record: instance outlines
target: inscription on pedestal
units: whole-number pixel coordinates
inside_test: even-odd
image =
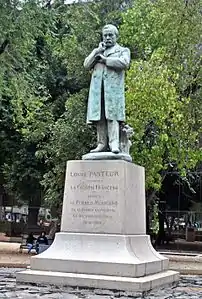
[[[68,197],[67,218],[68,216],[67,222],[71,229],[72,230],[81,231],[85,228],[90,228],[97,232],[109,229],[110,225],[114,225],[116,221],[116,217],[120,217],[119,213],[120,209],[119,199],[120,189],[120,182],[121,176],[120,171],[114,170],[101,170],[97,171],[69,171],[67,174],[66,181],[68,182],[65,196]]]

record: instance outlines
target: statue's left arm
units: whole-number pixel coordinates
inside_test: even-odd
[[[118,70],[127,69],[129,68],[131,56],[130,51],[128,48],[123,48],[123,49],[121,53],[120,57],[107,57],[106,60],[106,66],[113,68]]]

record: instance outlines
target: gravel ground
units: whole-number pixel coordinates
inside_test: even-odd
[[[116,292],[100,290],[67,288],[63,289],[49,286],[45,287],[41,287],[32,285],[26,285],[16,284],[15,273],[22,269],[4,268],[0,268],[0,298],[7,298],[12,299],[16,298],[27,299],[68,299],[105,299],[122,298],[120,299],[129,298],[134,298],[139,299],[143,298],[148,299],[169,299],[173,298],[178,299],[202,299],[202,277],[198,276],[182,276],[180,282],[176,285],[154,290],[150,292],[143,294],[134,294],[122,292]]]

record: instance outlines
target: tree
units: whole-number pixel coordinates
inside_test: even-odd
[[[82,4],[64,5],[63,1],[37,1],[33,0],[23,1],[2,1],[1,11],[2,21],[0,26],[1,38],[1,56],[0,87],[2,110],[5,116],[5,124],[2,147],[1,171],[3,175],[6,190],[18,204],[28,202],[33,212],[33,206],[39,206],[44,198],[44,191],[43,186],[45,186],[45,197],[51,206],[59,206],[62,201],[62,192],[64,181],[65,164],[67,159],[80,158],[83,153],[88,150],[87,141],[93,140],[94,130],[86,127],[85,118],[86,102],[90,76],[83,68],[84,59],[94,46],[99,43],[101,27],[110,20],[113,14],[114,24],[120,23],[120,14],[119,9],[124,1],[109,1],[105,7],[105,1],[96,1],[92,3]],[[37,209],[34,214],[36,223]],[[9,136],[9,128],[13,129]],[[32,194],[33,190],[37,190],[36,194]],[[78,114],[78,121],[74,118]],[[6,158],[6,151],[10,153]]]
[[[135,130],[132,153],[134,161],[146,167],[146,179],[147,199],[148,207],[154,198],[168,172],[172,170],[179,171],[182,177],[186,177],[187,171],[194,168],[202,158],[202,154],[199,145],[199,135],[201,131],[201,124],[202,108],[200,99],[201,91],[201,81],[200,70],[201,58],[199,54],[199,48],[201,32],[200,19],[201,21],[200,1],[169,1],[159,0],[155,1],[145,0],[135,0],[133,6],[123,16],[123,24],[121,28],[122,42],[131,48],[136,61],[133,61],[127,78],[127,102],[128,120]]]
[[[0,28],[1,36],[1,53],[0,58],[1,62],[0,79],[0,98],[1,128],[1,165],[0,163],[1,182],[13,200],[12,204],[21,204],[27,202],[31,206],[40,206],[42,190],[40,184],[43,174],[44,168],[40,161],[37,161],[35,155],[37,143],[44,139],[45,134],[52,120],[51,110],[47,108],[48,93],[44,86],[44,79],[42,70],[46,69],[44,64],[37,53],[38,46],[37,41],[41,34],[42,36],[48,22],[46,12],[40,8],[37,4],[32,1],[25,3],[22,10],[19,10],[20,1],[1,1],[1,12],[2,20]],[[36,223],[38,208],[29,213],[29,222]]]

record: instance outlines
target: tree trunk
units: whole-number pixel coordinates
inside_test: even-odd
[[[41,190],[39,189],[37,190],[35,190],[35,196],[31,197],[30,197],[28,205],[28,219],[27,224],[28,222],[28,227],[32,227],[37,226],[39,210],[41,206],[41,198],[42,198],[41,194]]]
[[[146,234],[150,234],[150,210],[148,206],[146,208]]]
[[[1,193],[0,196],[0,221],[2,221],[2,218],[3,214],[2,216],[3,204],[3,197]]]
[[[159,230],[157,235],[156,244],[157,245],[159,246],[163,244],[165,237],[164,222],[164,216],[162,212],[160,210],[158,214],[159,222]]]
[[[148,190],[146,193],[146,233],[149,234],[151,233],[150,224],[150,208],[156,194],[156,191],[154,190]]]
[[[169,222],[167,218],[165,216],[165,220],[167,228],[167,229],[169,240],[173,239],[172,238],[172,232],[175,218],[173,215],[169,224]]]
[[[38,218],[39,211],[40,207],[35,207],[29,206],[28,211],[28,227],[33,226],[37,226]]]

